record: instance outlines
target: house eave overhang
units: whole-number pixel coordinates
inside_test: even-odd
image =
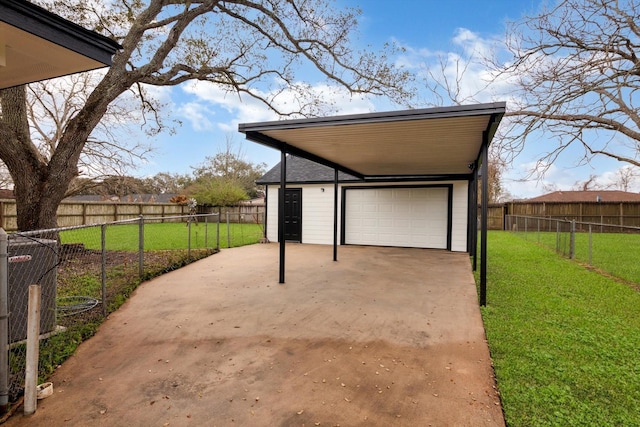
[[[111,65],[113,56],[121,47],[117,42],[80,26],[27,1],[17,0],[1,0],[0,5],[0,89],[104,67]]]
[[[382,176],[366,177],[363,179],[339,179],[337,183],[344,185],[355,185],[375,183],[392,183],[415,182],[450,181],[469,181],[473,180],[473,174],[458,174],[456,175],[439,175],[417,176]],[[294,186],[298,185],[321,184],[331,184],[335,181],[327,180],[307,180],[303,181],[299,180],[287,180],[287,184]],[[256,185],[280,185],[279,181],[270,180],[268,181],[256,181]]]

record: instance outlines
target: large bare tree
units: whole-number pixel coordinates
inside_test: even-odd
[[[527,16],[509,25],[507,43],[509,56],[494,64],[497,78],[503,85],[506,81],[512,88],[507,121],[512,126],[502,132],[503,138],[500,142],[511,154],[518,154],[527,142],[545,147],[539,165],[549,165],[570,146],[578,146],[582,148],[576,160],[577,165],[587,163],[595,156],[605,156],[640,168],[640,24],[640,3],[633,0],[562,0],[532,16]]]
[[[427,98],[419,102],[432,106],[455,105],[461,105],[478,102],[487,95],[483,92],[488,91],[489,81],[478,81],[474,77],[472,68],[477,65],[477,58],[480,52],[453,52],[437,54],[432,65],[427,65],[418,72],[424,79]],[[488,203],[495,203],[503,202],[513,197],[504,186],[503,177],[507,167],[499,144],[494,144],[489,147],[488,177]],[[481,183],[478,183],[478,190],[481,195]]]
[[[81,193],[107,179],[114,177],[126,177],[128,172],[147,160],[147,155],[153,151],[153,147],[145,136],[152,136],[159,126],[146,126],[147,133],[140,132],[138,123],[145,120],[144,111],[140,109],[135,96],[129,91],[109,105],[102,118],[87,140],[78,161],[79,174],[83,179],[74,179],[67,190],[66,195]],[[76,74],[62,78],[34,83],[27,87],[27,105],[32,141],[48,161],[54,155],[61,135],[69,123],[85,104],[86,100],[103,76],[103,71]],[[162,105],[146,95],[145,99],[154,103],[154,111],[159,111]]]
[[[186,2],[181,0],[114,0],[110,2],[79,0],[63,0],[54,3],[56,13],[117,40],[124,48],[113,57],[113,63],[77,111],[73,112],[62,132],[56,136],[55,149],[45,156],[32,141],[28,121],[27,94],[23,86],[0,91],[0,155],[13,177],[17,202],[18,227],[22,230],[55,227],[57,222],[56,211],[71,182],[78,174],[78,164],[88,141],[110,107],[122,94],[132,90],[137,94],[145,118],[149,114],[160,122],[161,116],[144,91],[145,85],[174,86],[192,80],[208,81],[235,95],[257,99],[280,115],[319,114],[322,107],[319,99],[309,96],[311,87],[300,82],[299,70],[310,65],[328,80],[355,94],[366,93],[387,96],[397,101],[405,101],[408,74],[391,66],[391,51],[376,53],[355,50],[350,39],[356,30],[358,11],[350,9],[338,10],[327,0],[195,0]],[[279,93],[290,88],[300,91],[300,99],[309,100],[289,110],[280,109],[275,101]]]

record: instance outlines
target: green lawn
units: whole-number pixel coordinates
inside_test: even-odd
[[[149,223],[144,225],[144,249],[152,251],[161,250],[186,249],[189,241],[189,227],[184,223]],[[139,243],[139,224],[117,224],[107,226],[105,239],[108,250],[119,251],[137,251]],[[90,227],[65,231],[61,233],[61,243],[83,243],[87,249],[99,250],[101,246],[101,227]],[[257,224],[229,224],[229,230],[231,238],[231,247],[257,243],[262,236],[262,227]],[[191,224],[191,248],[215,248],[217,244],[217,223],[203,224],[205,223]],[[228,248],[227,229],[227,224],[220,223],[220,248]]]
[[[487,306],[482,311],[507,421],[510,426],[623,426],[640,425],[640,298],[640,293],[629,286],[607,278],[532,242],[506,232],[490,232],[488,242]]]
[[[640,234],[616,233],[592,233],[592,242],[591,265],[625,280],[640,284]],[[589,263],[589,234],[585,232],[577,232],[575,246],[575,259],[584,263]],[[555,250],[557,237],[555,232],[531,232],[518,234],[530,241],[537,242]],[[560,233],[560,243],[566,253],[569,254],[569,233]]]

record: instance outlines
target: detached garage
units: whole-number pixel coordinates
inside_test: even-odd
[[[354,115],[240,124],[239,129],[249,140],[277,149],[281,152],[281,163],[258,181],[267,186],[267,239],[280,242],[280,282],[284,283],[285,242],[333,244],[335,261],[338,246],[348,244],[418,247],[470,252],[476,259],[478,183],[482,176],[481,255],[481,304],[486,277],[486,205],[488,148],[506,109],[506,103],[495,103],[385,112]]]
[[[345,173],[340,173],[338,187],[338,244],[410,247],[441,249],[466,252],[468,231],[467,220],[469,181],[404,181],[400,179],[383,183],[370,183]],[[285,240],[289,242],[320,244],[333,244],[334,193],[332,168],[296,156],[287,156],[287,182],[285,194]],[[267,200],[266,236],[269,241],[278,242],[278,199],[280,184],[280,163],[256,182],[266,186]]]

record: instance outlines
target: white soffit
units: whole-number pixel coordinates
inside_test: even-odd
[[[73,51],[2,22],[0,22],[0,43],[4,48],[4,53],[0,47],[0,64],[5,64],[0,66],[0,89],[89,70],[105,67],[103,63],[89,58]]]
[[[470,174],[471,170],[469,166],[477,160],[482,146],[484,132],[494,132],[505,110],[504,102],[463,107],[445,107],[433,109],[413,110],[386,113],[376,113],[353,116],[339,116],[332,118],[309,119],[249,124],[240,124],[239,130],[246,133],[249,139],[262,143],[261,137],[266,136],[273,144],[266,143],[278,149],[276,142],[280,142],[338,165],[348,168],[365,176],[396,176]]]
[[[121,46],[116,42],[95,32],[83,28],[30,2],[22,0],[1,0],[0,5],[0,89],[104,67],[111,65],[111,57]]]

